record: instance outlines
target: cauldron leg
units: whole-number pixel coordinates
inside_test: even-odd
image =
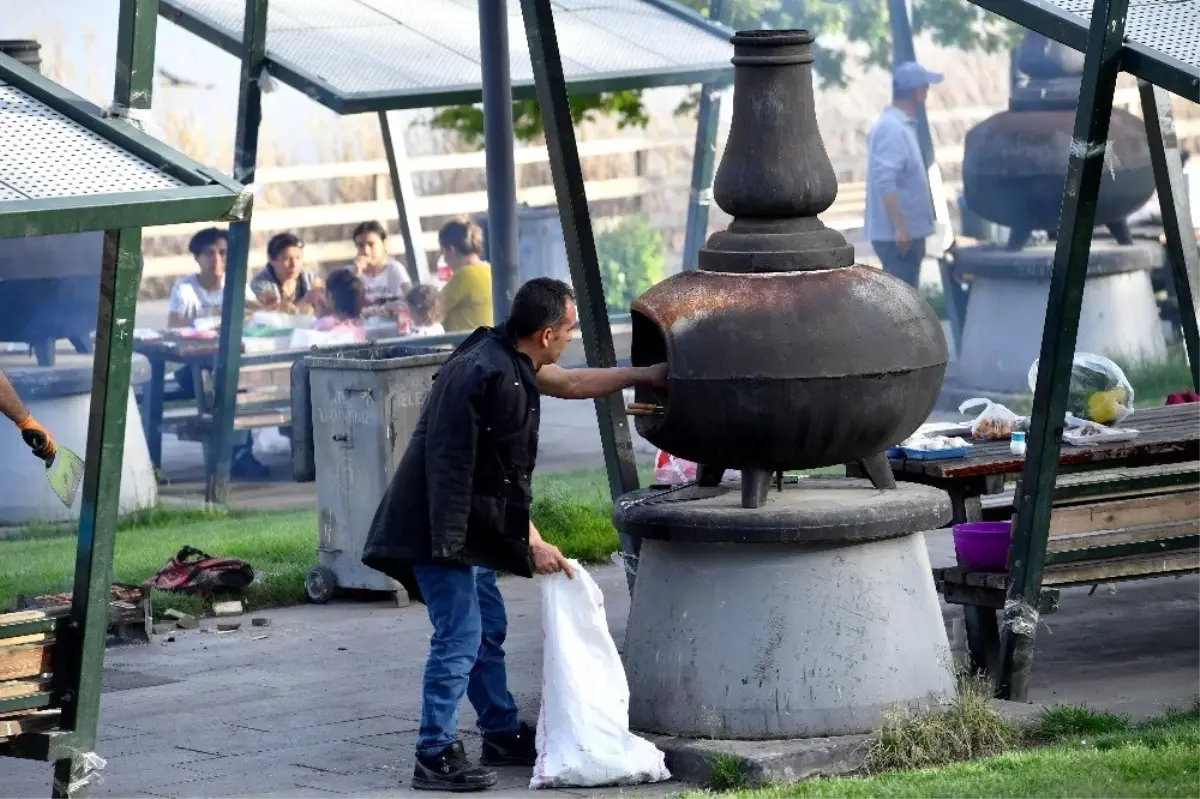
[[[1033,229],[1018,227],[1010,228],[1006,249],[1010,251],[1020,251],[1026,246],[1032,237]]]
[[[1106,226],[1116,242],[1123,246],[1131,246],[1134,242],[1130,227],[1126,219],[1122,219],[1115,222],[1110,223]]]
[[[743,468],[741,472],[742,488],[742,508],[758,508],[763,506],[766,502],[769,490],[771,486],[773,474],[771,470],[758,468]]]
[[[725,467],[706,464],[697,464],[697,484],[702,487],[714,487],[720,484],[725,471]]]
[[[875,487],[880,490],[896,489],[897,485],[886,453],[878,453],[867,458],[860,459],[858,462],[862,470]]]

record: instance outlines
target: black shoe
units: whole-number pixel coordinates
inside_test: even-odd
[[[494,786],[497,781],[496,774],[490,769],[475,765],[467,759],[462,743],[459,742],[434,755],[417,755],[411,786],[414,790],[431,790],[453,792],[471,792],[484,790]]]
[[[534,766],[537,755],[535,738],[536,730],[527,723],[522,722],[514,734],[502,736],[484,736],[480,763],[487,766]]]

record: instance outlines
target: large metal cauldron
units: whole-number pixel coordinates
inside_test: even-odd
[[[637,389],[637,400],[661,407],[660,413],[636,419],[638,432],[661,449],[710,467],[765,471],[815,467],[871,458],[909,435],[932,411],[948,359],[945,337],[933,311],[912,287],[885,272],[853,263],[853,248],[816,218],[834,202],[838,185],[817,128],[812,89],[812,38],[806,31],[751,31],[735,35],[735,84],[732,129],[715,182],[715,201],[736,219],[727,230],[713,235],[699,255],[699,271],[680,272],[649,290],[633,303],[632,359],[635,364],[668,363],[668,390]]]
[[[963,165],[964,191],[968,208],[986,219],[1016,230],[1057,230],[1073,132],[1074,110],[1006,111],[988,118],[966,134]],[[1111,115],[1109,139],[1096,210],[1096,225],[1117,224],[1148,201],[1155,189],[1144,122],[1129,112],[1114,108]]]
[[[973,212],[990,221],[1010,228],[1009,249],[1020,249],[1034,230],[1044,230],[1056,235],[1072,142],[1075,111],[1079,92],[1083,56],[1038,34],[1028,33],[1017,51],[1017,69],[1029,80],[1014,90],[1008,109],[981,122],[966,134],[962,171],[966,204]],[[1123,243],[1130,243],[1123,219],[1146,203],[1155,191],[1145,124],[1130,112],[1113,108],[1096,213],[1096,225],[1108,225]]]

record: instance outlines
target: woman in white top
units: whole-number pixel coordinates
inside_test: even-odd
[[[368,308],[365,315],[382,315],[395,316],[394,305],[402,302],[411,287],[411,281],[404,265],[389,257],[386,246],[387,232],[377,220],[360,223],[354,232],[353,238],[358,254],[348,269],[362,280],[365,289]]]

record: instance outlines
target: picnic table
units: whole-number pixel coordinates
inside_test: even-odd
[[[1200,459],[1200,402],[1176,405],[1137,411],[1120,425],[1138,430],[1138,436],[1131,441],[1102,443],[1085,446],[1063,445],[1060,456],[1060,472],[1127,466],[1149,466]],[[1025,457],[1011,455],[1008,439],[998,441],[976,441],[970,453],[963,457],[941,460],[891,459],[890,463],[895,479],[937,486],[948,492],[952,501],[954,524],[981,519],[981,496],[1004,493],[1007,478],[1016,478],[1024,467]]]
[[[144,356],[150,364],[150,375],[142,400],[142,420],[151,460],[155,468],[161,468],[164,419],[166,413],[168,368],[191,367],[192,391],[187,398],[194,401],[196,410],[186,412],[188,418],[211,416],[214,410],[209,398],[211,376],[215,371],[220,339],[186,335],[174,330],[160,331],[156,338],[135,338],[134,351]],[[286,384],[291,363],[312,352],[311,348],[293,348],[289,346],[291,332],[273,337],[268,330],[262,335],[245,336],[241,342],[242,370],[255,370],[277,373],[269,377],[267,384],[281,386]],[[382,338],[368,330],[368,340],[383,344],[403,341],[432,346],[457,342],[462,336]],[[340,349],[362,344],[342,344],[331,348]],[[242,374],[240,383],[246,383],[246,376]],[[261,389],[264,385],[252,386]]]

